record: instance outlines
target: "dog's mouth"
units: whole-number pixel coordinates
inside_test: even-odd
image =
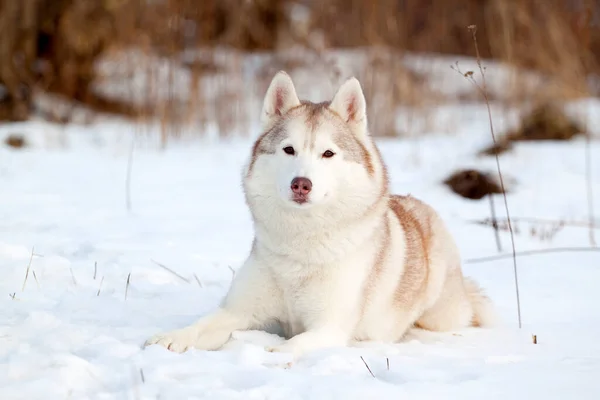
[[[318,204],[313,201],[312,201],[309,195],[293,194],[289,197],[289,199],[294,206],[303,208],[305,207],[309,207]],[[324,197],[324,199],[328,198],[329,194],[330,193],[325,193],[323,197]]]
[[[305,195],[293,194],[291,198],[291,200],[295,203],[299,205],[301,205],[305,204],[309,202],[308,196]]]

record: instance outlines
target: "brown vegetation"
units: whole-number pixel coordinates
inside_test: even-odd
[[[535,107],[523,116],[518,128],[505,134],[502,139],[495,144],[481,151],[481,154],[490,155],[499,154],[511,149],[513,142],[524,141],[543,141],[547,140],[556,141],[564,141],[569,140],[584,133],[584,128],[576,121],[567,116],[564,111],[557,106],[551,103],[544,103]]]
[[[499,184],[494,180],[490,174],[483,172],[469,169],[457,171],[447,178],[443,183],[449,187],[454,192],[462,197],[474,200],[478,200],[490,194],[502,194],[502,190]]]
[[[13,148],[19,149],[23,148],[27,146],[27,143],[24,136],[20,134],[10,134],[5,138],[4,142],[6,146]]]
[[[181,51],[195,48],[214,49],[222,47],[243,52],[269,51],[276,54],[294,44],[323,59],[325,49],[367,47],[380,49],[370,62],[371,68],[383,76],[381,84],[389,89],[384,102],[394,107],[410,98],[411,105],[423,103],[426,96],[438,96],[419,83],[414,71],[408,71],[396,58],[380,55],[408,51],[473,56],[474,51],[467,25],[478,25],[478,39],[482,57],[497,60],[543,73],[547,80],[537,90],[523,89],[516,74],[512,86],[506,88],[514,99],[533,101],[579,97],[589,93],[587,78],[590,73],[597,73],[600,54],[600,3],[596,0],[414,0],[397,1],[343,0],[158,0],[150,2],[141,0],[0,0],[0,81],[6,90],[0,101],[0,120],[26,120],[33,110],[32,96],[37,91],[57,93],[102,111],[124,113],[128,115],[153,114],[162,118],[184,108],[199,109],[209,106],[198,99],[188,99],[186,107],[173,106],[174,95],[161,103],[143,107],[101,96],[93,88],[102,78],[95,67],[98,60],[111,54],[114,50],[135,48],[149,54],[174,60],[192,75],[191,91],[203,91],[198,81],[202,76],[218,74],[223,65],[212,56],[193,62],[183,61]],[[385,135],[396,134],[391,120],[375,131]],[[223,102],[236,109],[234,93],[223,95]],[[234,70],[237,62],[234,58],[224,63]],[[336,77],[337,66],[331,65],[331,77]],[[372,84],[375,91],[379,84]]]

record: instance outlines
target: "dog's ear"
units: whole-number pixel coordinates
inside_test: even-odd
[[[268,129],[276,119],[284,115],[287,111],[296,106],[300,105],[300,101],[298,97],[293,83],[289,75],[284,71],[279,71],[273,78],[267,91],[264,99],[262,112],[261,115],[261,123],[264,129]]]
[[[357,129],[358,132],[367,134],[367,122],[366,101],[360,83],[354,76],[343,83],[334,96],[329,108],[334,111],[347,123],[352,127]]]

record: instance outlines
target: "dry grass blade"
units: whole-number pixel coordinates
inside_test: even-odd
[[[360,357],[361,359],[368,371],[373,378],[375,378],[375,376],[367,363],[361,355]]]
[[[203,288],[203,286],[201,282],[196,274],[194,274],[194,277],[200,288]]]
[[[96,280],[97,274],[97,262],[95,262],[94,265],[94,272],[93,279]]]
[[[73,268],[70,268],[71,278],[72,276],[72,281],[74,285],[77,285],[77,281],[74,275],[74,273],[72,269]]]
[[[34,247],[32,247],[32,249],[29,261],[26,269],[26,273],[22,287],[22,291],[24,291],[28,279],[29,273],[31,267],[32,261],[34,254]]]
[[[187,283],[191,283],[190,280],[184,277],[168,267],[156,261],[151,259],[151,261],[160,267],[169,272],[180,279],[186,282]]]
[[[130,281],[131,273],[129,273],[127,277],[125,292],[125,294],[124,299],[127,300],[128,290],[130,285]]]
[[[39,290],[40,287],[39,282],[36,275],[35,270],[32,270],[32,272],[35,282],[36,280],[36,284]]]
[[[97,292],[97,296],[99,296],[101,291],[102,285],[104,280],[104,276],[103,276],[100,282],[99,288]]]

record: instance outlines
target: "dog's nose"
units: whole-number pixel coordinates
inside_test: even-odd
[[[291,188],[293,193],[301,195],[305,195],[309,193],[311,191],[312,187],[312,183],[310,179],[303,177],[297,177],[292,180],[291,184]]]

